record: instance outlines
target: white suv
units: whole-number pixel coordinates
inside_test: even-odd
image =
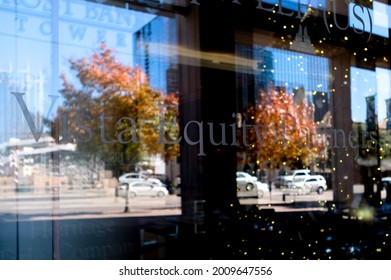
[[[143,173],[125,173],[118,178],[120,185],[132,182],[143,181],[144,181],[148,182],[157,187],[163,187],[165,186],[159,179],[151,178],[145,174]]]
[[[298,182],[303,181],[306,177],[310,176],[310,170],[306,169],[300,169],[296,170],[293,170],[288,172],[287,175],[283,176],[282,178],[284,181],[285,187],[291,187],[294,182]]]
[[[325,190],[327,190],[327,184],[325,178],[321,175],[310,175],[303,180],[295,182],[294,180],[293,185],[293,189],[295,189],[300,193],[304,194],[306,193],[308,194],[312,192],[316,192],[320,195],[321,193],[322,195]]]

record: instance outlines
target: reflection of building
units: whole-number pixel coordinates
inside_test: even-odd
[[[34,112],[33,119],[38,128],[42,122],[44,101],[44,77],[42,72],[35,74],[31,73],[28,67],[26,69],[15,72],[10,65],[8,69],[0,69],[0,94],[1,98],[0,105],[0,143],[14,137],[23,138],[31,134],[30,128],[29,128],[16,99],[11,93],[14,92],[21,92],[26,93],[23,97],[30,112]]]
[[[252,46],[242,45],[236,45],[236,61],[236,82],[238,90],[237,108],[238,112],[240,112],[247,107],[248,104],[253,104],[256,99],[257,93],[254,87],[253,62],[252,61],[253,54],[253,50]]]
[[[271,48],[267,49],[272,53],[273,57],[274,82],[276,87],[283,87],[287,89],[287,91],[295,94],[294,98],[296,103],[297,103],[306,98],[309,103],[313,103],[315,111],[314,116],[316,122],[321,121],[325,114],[329,109],[329,74],[329,64],[327,59],[322,57],[302,53]]]
[[[171,72],[169,77],[166,75],[167,71],[172,69],[172,65],[176,64],[175,50],[176,42],[176,24],[174,18],[162,17],[157,17],[148,23],[139,30],[134,33],[134,64],[140,66],[142,70],[146,73],[153,88],[164,91],[171,90],[175,79],[171,76],[175,73]]]
[[[391,128],[391,98],[385,100],[386,106],[386,126],[387,130],[390,130]]]
[[[308,35],[306,27],[300,26],[299,29],[298,33],[297,33],[294,41],[293,41],[290,49],[296,51],[315,54],[315,50]]]
[[[298,103],[306,98],[309,103],[314,103],[315,113],[315,121],[321,121],[325,114],[329,109],[329,64],[327,58],[296,52],[260,46],[256,45],[252,47],[241,45],[236,47],[236,52],[238,56],[237,76],[238,88],[238,109],[241,110],[247,107],[247,104],[254,102],[258,96],[259,90],[263,90],[268,91],[268,86],[273,85],[279,88],[284,88],[289,92],[295,94],[295,102]],[[253,59],[255,65],[250,64]]]
[[[2,143],[0,147],[1,156],[0,159],[2,170],[2,176],[5,178],[13,178],[15,175],[15,168],[18,167],[18,179],[20,187],[32,188],[35,192],[46,191],[46,186],[61,186],[65,189],[71,189],[94,188],[99,184],[103,187],[115,187],[116,181],[111,179],[112,177],[111,173],[104,170],[104,165],[102,161],[97,161],[88,160],[76,151],[76,145],[71,143],[65,144],[57,144],[51,136],[43,135],[37,143],[34,139],[25,139],[11,138],[9,142]],[[55,153],[58,157],[58,161],[55,160]]]
[[[329,99],[327,93],[323,92],[314,92],[312,97],[314,106],[315,108],[314,117],[314,121],[317,122],[317,123],[322,121],[329,109]]]
[[[178,90],[178,70],[176,66],[172,65],[171,65],[169,69],[166,70],[166,84],[167,82],[166,91],[168,93],[176,93]]]
[[[297,87],[293,89],[293,99],[295,104],[300,104],[306,98],[305,91],[304,87],[300,86],[302,87]]]
[[[288,89],[291,93],[295,88],[302,87],[308,92],[318,91],[329,92],[328,84],[329,86],[329,64],[327,58],[320,57],[318,56],[305,54],[297,52],[270,48],[270,50],[273,54],[274,62],[274,73],[276,86],[283,86]]]
[[[273,52],[266,48],[257,45],[253,47],[253,58],[257,63],[254,75],[255,75],[255,91],[258,92],[261,90],[268,91],[269,86],[274,84],[274,73]]]

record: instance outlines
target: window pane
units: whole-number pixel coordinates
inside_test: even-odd
[[[388,238],[391,195],[390,127],[391,85],[389,33],[389,5],[382,1],[309,1],[305,0],[267,1],[184,1],[170,0],[99,1],[62,0],[58,1],[0,1],[0,216],[0,259],[369,259],[388,259],[391,251]]]

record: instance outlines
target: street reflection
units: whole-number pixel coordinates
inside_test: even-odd
[[[94,217],[98,218],[107,217],[142,216],[181,215],[181,197],[173,194],[163,197],[137,197],[129,199],[129,212],[124,212],[126,199],[122,197],[115,197],[115,190],[96,189],[94,190],[83,190],[61,191],[59,197],[59,211],[58,216],[52,216],[53,204],[53,197],[51,193],[47,193],[35,194],[28,191],[17,193],[13,191],[3,191],[0,196],[0,215],[18,213],[27,217],[32,220],[77,218]],[[328,206],[333,200],[333,194],[331,190],[327,191],[320,195],[316,193],[300,195],[284,195],[284,192],[279,189],[273,189],[272,192],[265,195],[261,198],[240,198],[241,205],[256,205],[261,209],[272,209],[276,212],[292,212],[321,211],[325,212],[329,211]],[[354,190],[356,205],[357,209],[364,193],[364,185],[355,185]],[[386,191],[384,189],[381,194],[383,201],[386,197]]]
[[[101,218],[108,217],[144,216],[181,215],[181,197],[173,194],[163,197],[137,197],[129,199],[129,211],[125,212],[126,202],[125,198],[115,196],[115,190],[96,189],[94,190],[80,190],[62,191],[59,195],[59,210],[58,215],[53,216],[52,210],[55,202],[51,193],[47,193],[35,194],[29,191],[17,193],[10,191],[7,192],[3,191],[0,196],[0,214],[3,215],[7,214],[12,215],[19,213],[29,220],[84,218],[89,217]],[[241,205],[257,205],[261,209],[273,209],[277,212],[312,211],[327,211],[327,202],[332,202],[332,191],[327,191],[320,195],[316,194],[304,195],[288,195],[284,197],[284,193],[278,189],[273,189],[271,193],[266,195],[261,198],[240,198]],[[357,192],[359,195],[363,188]]]
[[[140,197],[132,198],[129,203],[129,211],[124,212],[125,206],[125,198],[115,197],[114,190],[101,190],[90,190],[61,192],[59,196],[59,210],[57,214],[53,216],[53,207],[56,202],[50,193],[43,194],[23,193],[3,193],[0,197],[0,215],[15,215],[16,213],[28,220],[44,220],[61,219],[96,218],[138,216],[181,215],[181,209],[180,197],[174,195],[170,195],[166,197]]]

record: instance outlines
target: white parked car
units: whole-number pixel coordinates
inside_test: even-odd
[[[280,179],[280,181],[281,179],[284,183],[281,185],[287,187],[291,187],[294,183],[295,182],[301,181],[310,176],[310,170],[306,169],[297,169],[299,170],[294,170],[290,171]]]
[[[156,197],[161,197],[166,196],[168,195],[168,191],[165,187],[159,186],[155,186],[151,183],[146,181],[142,182],[143,181],[133,181],[135,182],[124,183],[117,187],[116,192],[116,196],[126,198],[128,194],[129,198],[131,198],[143,196]]]
[[[310,175],[303,178],[299,180],[293,181],[292,186],[291,188],[288,188],[284,191],[292,192],[290,193],[295,192],[298,194],[308,194],[312,192],[316,192],[319,194],[323,194],[324,191],[327,190],[327,183],[325,179],[322,175]]]
[[[269,190],[268,185],[259,181],[258,181],[257,177],[251,175],[245,172],[236,172],[237,192],[237,196],[240,197],[253,197],[262,198]]]
[[[164,184],[158,179],[154,178],[150,178],[147,174],[141,173],[125,173],[118,178],[120,185],[125,183],[136,182],[148,182],[154,185],[155,186],[164,187]]]

